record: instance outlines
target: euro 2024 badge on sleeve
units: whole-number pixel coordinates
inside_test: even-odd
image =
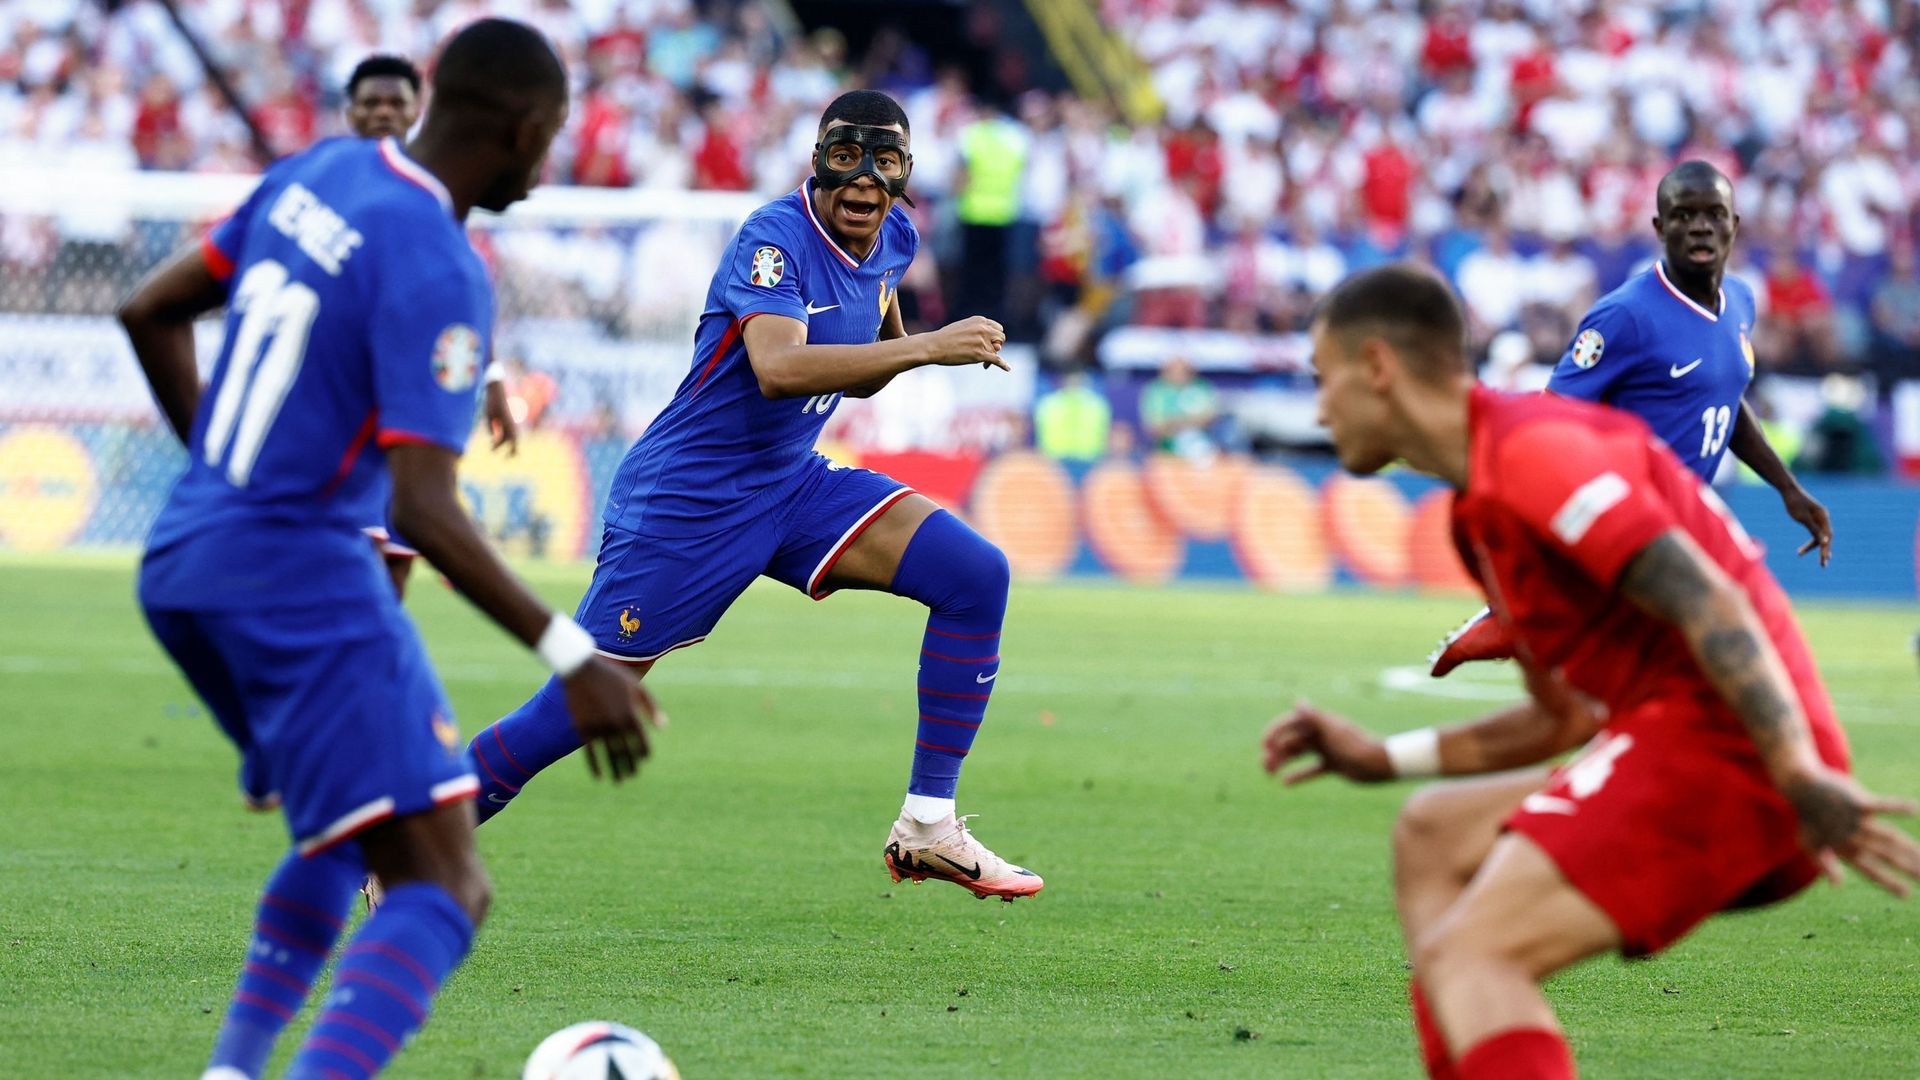
[[[1600,361],[1604,348],[1604,338],[1597,329],[1589,328],[1577,335],[1572,347],[1571,354],[1574,364],[1582,370],[1593,368]]]
[[[784,257],[776,247],[764,246],[756,250],[753,257],[749,280],[752,285],[760,287],[771,288],[779,283],[784,273]]]
[[[470,326],[458,323],[446,326],[435,342],[432,358],[433,375],[437,383],[448,392],[460,392],[471,386],[479,369],[481,344],[478,332]]]

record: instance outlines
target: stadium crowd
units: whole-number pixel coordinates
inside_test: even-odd
[[[1906,0],[1631,0],[1615,3],[1491,0],[1100,0],[1102,16],[1144,59],[1165,114],[1158,124],[1121,124],[1103,103],[1016,87],[978,88],[901,35],[882,32],[858,59],[835,30],[799,33],[761,5],[667,0],[184,0],[185,16],[215,52],[275,153],[341,130],[341,88],[354,63],[373,51],[425,57],[432,42],[483,12],[531,20],[558,42],[577,79],[577,102],[551,162],[556,183],[779,193],[801,178],[819,106],[846,84],[878,85],[902,98],[915,125],[917,213],[946,277],[908,282],[914,313],[933,323],[955,308],[1001,315],[1018,337],[1119,323],[1279,332],[1299,328],[1310,300],[1354,268],[1411,253],[1431,259],[1459,285],[1482,349],[1499,337],[1536,359],[1558,354],[1581,310],[1650,257],[1654,181],[1677,158],[1706,157],[1736,179],[1745,230],[1734,267],[1762,296],[1762,368],[1814,372],[1863,366],[1889,377],[1920,376],[1920,289],[1913,258],[1920,165],[1920,5]],[[111,169],[256,170],[248,137],[156,0],[104,6],[81,0],[11,0],[0,7],[0,157]],[[10,266],[51,261],[68,242],[112,242],[74,220],[0,222],[0,258]],[[1055,352],[1091,338],[1055,334]]]

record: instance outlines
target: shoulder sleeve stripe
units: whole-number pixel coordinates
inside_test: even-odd
[[[1627,481],[1616,472],[1608,472],[1590,480],[1577,489],[1553,515],[1550,526],[1555,535],[1569,547],[1576,546],[1600,517],[1624,499],[1631,492]]]
[[[215,279],[223,282],[230,279],[235,269],[233,260],[217,246],[210,231],[201,238],[201,253],[204,261]]]

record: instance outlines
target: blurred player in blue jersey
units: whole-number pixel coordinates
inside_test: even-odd
[[[425,1019],[439,985],[465,957],[491,891],[473,847],[471,798],[478,790],[443,691],[362,527],[388,505],[410,538],[479,608],[537,651],[561,677],[570,721],[623,778],[646,752],[627,673],[593,654],[591,638],[567,616],[549,611],[504,568],[455,499],[454,469],[473,422],[475,387],[493,327],[493,295],[461,224],[472,207],[498,211],[527,195],[567,110],[566,74],[543,36],[520,23],[482,19],[450,40],[435,71],[433,105],[416,141],[334,139],[275,165],[234,215],[146,279],[119,313],[160,407],[187,447],[190,461],[154,525],[139,577],[140,598],[154,632],[285,813],[294,845],[265,886],[243,968],[204,1077],[215,1080],[259,1077],[280,1032],[299,1010],[335,945],[357,887],[370,869],[387,884],[386,900],[340,955],[332,990],[286,1075],[303,1079],[376,1075]],[[197,380],[191,321],[224,303],[228,308],[225,341],[204,394]]]
[[[404,138],[419,117],[421,76],[412,62],[401,56],[376,53],[361,60],[351,72],[345,87],[344,117],[352,133],[362,138]],[[483,416],[496,450],[506,447],[509,456],[517,452],[519,435],[506,390],[505,374],[497,358],[492,358],[484,371]],[[417,551],[382,521],[367,528],[368,535],[380,547],[397,593],[403,596]]]
[[[823,426],[843,395],[870,396],[903,371],[927,365],[1006,365],[999,355],[1005,336],[1000,324],[976,315],[929,333],[907,336],[895,296],[920,240],[902,208],[912,164],[908,119],[891,97],[864,89],[841,95],[822,115],[810,179],[747,217],[713,276],[689,371],[669,404],[627,454],[611,486],[598,565],[577,613],[603,655],[620,660],[642,677],[664,653],[704,640],[736,598],[762,574],[819,599],[841,588],[881,590],[920,601],[931,610],[918,659],[918,727],[906,802],[885,844],[884,859],[895,880],[935,878],[1008,900],[1040,891],[1041,877],[1001,859],[974,838],[954,810],[957,779],[999,673],[1000,637],[1008,593],[1008,566],[1002,553],[955,517],[887,475],[834,465],[813,449]],[[483,820],[508,802],[532,776],[580,745],[551,682],[517,711],[475,736],[470,748],[481,772]]]
[[[1728,449],[1780,493],[1787,513],[1809,531],[1810,540],[1798,550],[1802,556],[1817,547],[1823,567],[1831,557],[1832,528],[1827,510],[1802,487],[1772,449],[1744,397],[1756,365],[1750,339],[1756,312],[1750,287],[1724,273],[1739,226],[1730,180],[1708,162],[1690,159],[1668,172],[1657,187],[1654,226],[1665,256],[1597,302],[1580,323],[1570,347],[1553,372],[1547,392],[1611,405],[1640,416],[1702,481],[1711,483]],[[1510,656],[1507,636],[1484,610],[1450,636],[1434,658],[1434,675],[1443,675],[1462,662]]]

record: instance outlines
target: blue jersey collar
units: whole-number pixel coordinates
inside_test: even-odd
[[[798,190],[798,194],[809,220],[820,238],[840,261],[850,268],[858,268],[862,263],[842,248],[818,219],[811,201],[812,188],[814,184],[814,178],[808,177],[803,181]],[[874,249],[878,250],[878,236]]]
[[[440,204],[452,216],[454,208],[449,192],[437,177],[407,155],[395,138],[389,136],[380,140],[379,145],[381,156],[390,167],[404,178],[432,193]]]
[[[1660,282],[1671,295],[1692,310],[1709,321],[1717,323],[1719,314],[1726,310],[1724,287],[1718,291],[1718,312],[1710,311],[1686,295],[1671,283],[1664,270],[1664,260],[1657,260],[1654,265],[1654,271]]]

